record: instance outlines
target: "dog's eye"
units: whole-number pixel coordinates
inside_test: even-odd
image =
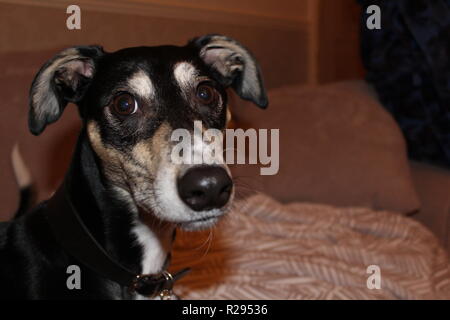
[[[197,98],[203,104],[210,104],[216,100],[216,90],[209,84],[201,83],[197,88],[196,94]]]
[[[137,102],[133,96],[127,93],[122,93],[114,98],[112,107],[114,112],[119,115],[125,116],[133,114],[137,111],[138,107],[138,106]]]

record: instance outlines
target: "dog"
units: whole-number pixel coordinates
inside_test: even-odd
[[[178,276],[167,272],[175,229],[198,230],[212,227],[230,208],[234,195],[234,184],[229,170],[223,160],[218,159],[212,164],[175,164],[170,157],[174,142],[170,138],[172,131],[179,128],[194,132],[194,121],[202,121],[203,129],[212,128],[224,131],[230,116],[227,104],[227,88],[232,88],[242,99],[250,100],[263,109],[269,105],[259,66],[250,52],[237,41],[222,35],[215,34],[198,37],[181,46],[132,47],[109,53],[99,46],[75,46],[62,51],[43,65],[33,80],[30,91],[29,129],[35,135],[42,133],[47,126],[60,118],[67,104],[72,103],[77,106],[83,124],[67,174],[61,187],[50,199],[41,203],[31,210],[20,209],[12,221],[0,224],[0,299],[158,299],[172,296],[171,287]],[[78,288],[69,286],[70,270],[78,270],[80,276]]]

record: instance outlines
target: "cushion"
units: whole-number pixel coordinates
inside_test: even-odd
[[[402,134],[393,119],[380,105],[370,87],[362,81],[339,83],[316,87],[292,86],[276,89],[269,92],[269,109],[261,110],[232,96],[230,102],[234,122],[241,128],[280,128],[280,166],[278,174],[270,176],[260,176],[258,165],[233,165],[232,169],[237,181],[237,194],[244,197],[255,190],[264,192],[283,202],[298,201],[305,201],[347,206],[363,206],[409,213],[418,209],[419,201],[413,185],[406,155],[405,144]]]
[[[436,234],[444,247],[450,250],[450,171],[445,169],[417,162],[411,162],[412,175],[415,186],[418,192],[421,203],[421,209],[414,217],[420,221]]]
[[[191,273],[175,284],[174,291],[183,299],[191,300],[218,299],[253,299],[257,300],[272,299],[318,300],[413,299],[450,299],[450,260],[434,235],[417,221],[393,212],[371,210],[367,208],[341,208],[320,204],[298,203],[283,205],[264,195],[255,195],[242,204],[237,204],[228,219],[222,219],[212,238],[210,230],[195,233],[183,231],[177,233],[170,270],[178,271],[186,267],[192,267]],[[375,275],[381,273],[378,284]]]

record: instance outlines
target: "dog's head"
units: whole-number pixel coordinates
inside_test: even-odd
[[[250,100],[262,108],[266,107],[267,100],[258,65],[250,53],[236,41],[220,35],[208,35],[193,40],[183,47],[171,46],[129,48],[110,53],[97,46],[75,47],[64,50],[46,63],[37,74],[30,91],[30,108],[29,125],[32,133],[38,135],[50,124],[60,117],[67,103],[72,102],[78,105],[90,145],[98,157],[102,172],[109,189],[139,212],[151,212],[159,219],[179,224],[186,229],[197,229],[212,226],[229,207],[234,190],[230,174],[221,154],[210,155],[208,163],[181,163],[172,161],[173,149],[177,142],[172,140],[172,132],[177,128],[193,134],[206,129],[225,130],[228,117],[226,87],[232,87],[241,98]],[[197,144],[193,144],[192,153],[201,153],[205,142],[197,140]],[[199,120],[202,124],[201,128],[196,128]]]

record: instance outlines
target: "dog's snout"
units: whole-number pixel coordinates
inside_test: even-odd
[[[201,211],[214,209],[223,207],[228,201],[232,191],[233,184],[229,175],[225,169],[217,166],[202,166],[189,169],[178,181],[178,191],[181,198],[189,207],[196,211]]]

